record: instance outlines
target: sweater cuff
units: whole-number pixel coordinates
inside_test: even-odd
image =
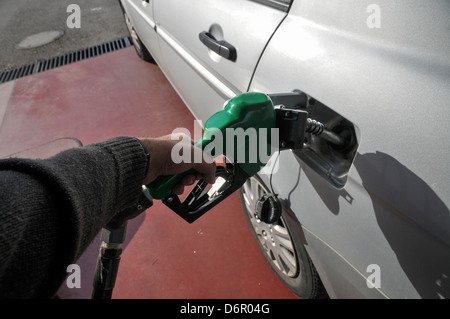
[[[147,150],[140,140],[134,137],[120,136],[98,143],[97,145],[103,148],[113,156],[117,171],[116,179],[117,191],[117,200],[116,207],[120,210],[131,206],[137,203],[139,197],[142,191],[142,184],[148,170],[149,156]]]

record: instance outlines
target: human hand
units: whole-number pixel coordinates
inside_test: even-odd
[[[215,176],[216,166],[208,156],[199,148],[193,146],[188,140],[187,136],[179,134],[175,134],[154,138],[149,138],[143,137],[139,138],[146,147],[150,157],[149,169],[143,183],[146,185],[155,180],[158,176],[180,174],[192,168],[198,173],[194,175],[192,174],[187,175],[182,178],[181,183],[175,186],[172,191],[178,195],[183,194],[185,186],[192,185],[197,179],[202,179],[211,184],[215,183]],[[182,150],[188,150],[191,152],[190,157],[193,161],[187,162],[175,163],[172,158],[172,149],[179,143],[184,143]],[[196,163],[193,159],[198,159],[201,158],[201,162]]]

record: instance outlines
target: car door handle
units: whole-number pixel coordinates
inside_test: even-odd
[[[232,61],[236,61],[237,55],[236,48],[229,43],[223,40],[218,40],[211,34],[205,31],[204,31],[199,34],[199,38],[202,43],[211,50],[224,58]]]

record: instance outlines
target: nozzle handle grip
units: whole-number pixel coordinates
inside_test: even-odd
[[[172,192],[173,187],[179,184],[184,176],[191,174],[195,174],[196,172],[193,168],[187,171],[179,174],[173,175],[168,175],[160,176],[154,181],[146,186],[147,189],[153,199],[163,199]]]

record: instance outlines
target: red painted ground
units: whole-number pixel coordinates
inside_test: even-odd
[[[171,133],[176,127],[184,127],[194,132],[194,118],[170,85],[158,67],[138,60],[133,48],[129,48],[0,85],[0,121],[3,116],[0,132],[0,157],[64,137],[78,138],[84,145],[119,135],[144,136],[158,136]],[[127,240],[123,254],[113,298],[296,298],[276,276],[265,261],[249,229],[239,202],[238,196],[234,194],[205,216],[190,226],[158,201],[145,213],[129,223]],[[58,295],[62,298],[90,298],[99,242],[98,237],[78,261],[82,274],[82,284],[81,289],[61,287]]]

